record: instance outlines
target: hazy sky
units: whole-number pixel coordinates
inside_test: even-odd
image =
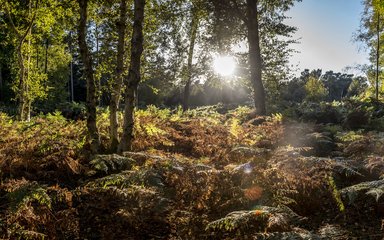
[[[303,0],[295,5],[287,14],[291,19],[287,20],[288,24],[298,27],[298,30],[294,36],[295,39],[301,38],[298,44],[292,46],[301,53],[295,53],[291,59],[292,64],[298,64],[299,72],[306,68],[311,69],[320,68],[324,71],[331,70],[341,72],[345,67],[368,62],[368,55],[366,51],[358,50],[360,43],[352,42],[352,35],[358,28],[360,24],[360,18],[363,7],[360,0]]]

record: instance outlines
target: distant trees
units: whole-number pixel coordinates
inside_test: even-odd
[[[351,74],[336,73],[332,71],[328,71],[323,74],[321,69],[313,70],[312,71],[305,69],[299,78],[295,78],[281,86],[282,96],[282,100],[297,102],[301,102],[305,100],[310,101],[339,101],[346,97],[357,96],[363,93],[367,88],[367,78],[359,76],[355,77]]]
[[[72,14],[63,10],[68,8],[66,1],[41,0],[37,1],[33,0],[25,1],[1,0],[0,15],[2,31],[7,29],[2,36],[1,42],[2,48],[9,50],[1,53],[1,65],[6,69],[12,70],[5,79],[9,80],[10,74],[13,79],[12,87],[18,104],[18,119],[28,121],[31,113],[32,105],[35,101],[45,99],[48,97],[58,96],[56,90],[61,86],[63,86],[62,81],[68,80],[62,78],[63,69],[67,68],[70,59],[69,54],[65,51],[63,42],[65,35],[63,29],[66,24],[66,20]],[[61,81],[52,82],[52,76],[59,76]]]
[[[319,79],[314,76],[309,76],[309,78],[307,82],[305,84],[306,95],[306,99],[312,101],[319,101],[324,100],[327,94],[327,90],[324,86],[323,82]]]
[[[348,91],[351,84],[353,80],[353,74],[348,74],[336,73],[332,71],[328,71],[323,74],[321,78],[324,84],[324,88],[328,89],[328,100],[331,101],[336,100],[338,101],[347,96]]]

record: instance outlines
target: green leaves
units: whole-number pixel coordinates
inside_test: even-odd
[[[324,86],[320,79],[318,79],[312,76],[310,76],[306,84],[305,83],[305,88],[307,92],[307,98],[310,100],[315,101],[319,101],[323,100],[328,93],[326,88]]]

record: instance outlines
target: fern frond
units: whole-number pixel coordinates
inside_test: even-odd
[[[371,196],[375,197],[376,201],[378,202],[380,198],[384,193],[384,188],[382,187],[378,188],[374,188],[370,190],[367,192],[366,193],[367,195],[371,195]]]
[[[336,162],[337,163],[333,164],[334,168],[334,170],[338,173],[347,177],[352,177],[356,176],[363,177],[365,176],[351,167],[344,163]]]
[[[42,240],[47,239],[47,235],[34,231],[22,229],[18,229],[11,235],[17,236],[19,240],[20,239],[24,239],[28,240],[35,239],[40,239]]]
[[[102,178],[97,179],[91,182],[86,185],[88,187],[96,188],[100,187],[102,188],[106,188],[110,186],[115,186],[120,188],[124,188],[124,187],[129,185],[132,183],[131,178],[130,171],[125,171],[118,174],[112,174]]]
[[[338,190],[335,182],[333,177],[329,177],[328,182],[331,188],[332,188],[333,196],[337,204],[340,211],[340,212],[344,212],[345,211],[345,207],[343,202],[341,198],[339,190]]]
[[[380,198],[381,194],[381,190],[376,190],[379,189],[384,189],[384,180],[377,180],[379,181],[365,182],[345,188],[340,191],[340,192],[344,197],[348,199],[349,203],[349,204],[353,204],[359,196],[361,196],[365,194],[372,195],[377,198],[377,197]]]
[[[126,157],[121,156],[116,154],[111,154],[113,155],[98,155],[90,162],[91,168],[93,171],[98,172],[103,172],[106,174],[113,172],[131,169],[135,161],[133,159]],[[92,171],[91,174],[89,175],[92,175]]]
[[[35,182],[31,183],[30,183],[23,185],[15,190],[8,193],[7,196],[9,200],[10,204],[10,210],[15,213],[28,204],[33,201],[37,201],[40,205],[44,205],[50,208],[51,208],[51,199],[47,193],[46,189],[39,185]]]
[[[249,225],[251,221],[254,222],[254,221],[260,223],[259,227],[261,231],[265,229],[267,225],[266,222],[268,217],[268,213],[265,211],[260,210],[256,210],[254,211],[238,211],[229,213],[226,217],[217,220],[212,222],[207,225],[206,230],[217,231],[217,230],[221,231],[223,230],[229,232],[230,232],[234,231],[243,226],[243,227]]]

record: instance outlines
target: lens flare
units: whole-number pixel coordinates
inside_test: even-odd
[[[229,56],[219,56],[215,58],[213,62],[213,69],[219,74],[225,76],[227,76],[232,75],[235,69],[236,63],[233,57]]]

